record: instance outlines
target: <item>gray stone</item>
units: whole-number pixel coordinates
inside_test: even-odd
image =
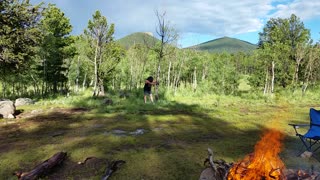
[[[18,106],[29,105],[34,104],[33,100],[29,98],[19,98],[15,100],[15,106],[17,107]]]
[[[10,119],[14,119],[16,117],[12,114],[9,114],[7,118]]]
[[[112,130],[112,133],[115,134],[126,134],[127,132],[126,131],[115,129],[117,130]]]
[[[105,136],[111,135],[111,134],[118,137],[122,137],[127,136],[127,132],[126,131],[115,129],[117,130],[112,130],[111,132],[107,132],[107,131],[103,133]]]
[[[142,135],[147,131],[144,129],[137,129],[137,130],[129,133],[129,134],[134,135]]]
[[[11,101],[0,101],[0,115],[4,118],[9,118],[7,117],[11,114],[12,115],[14,114],[16,109],[15,108],[14,103]]]

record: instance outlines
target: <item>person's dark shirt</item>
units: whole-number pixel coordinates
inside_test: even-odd
[[[150,92],[151,91],[151,87],[152,85],[146,82],[144,86],[144,91],[146,91]]]

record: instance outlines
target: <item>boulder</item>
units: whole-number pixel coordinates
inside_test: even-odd
[[[19,98],[15,100],[15,106],[19,106],[28,105],[34,104],[33,100],[29,98]]]
[[[0,101],[0,116],[2,116],[4,118],[12,118],[13,115],[15,111],[15,106],[13,102],[11,101]]]

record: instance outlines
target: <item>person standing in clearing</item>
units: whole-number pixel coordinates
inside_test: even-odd
[[[153,103],[153,99],[152,95],[151,90],[152,85],[155,85],[156,84],[156,80],[154,83],[153,78],[154,77],[150,76],[146,79],[144,87],[144,102],[145,104],[147,100],[147,96],[149,96],[151,102]]]

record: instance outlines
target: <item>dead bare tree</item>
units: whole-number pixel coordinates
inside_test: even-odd
[[[147,47],[148,47],[156,52],[158,61],[157,63],[156,78],[156,79],[159,83],[161,80],[160,76],[161,70],[161,64],[165,56],[166,56],[173,53],[175,49],[172,45],[171,48],[169,45],[174,43],[178,39],[178,35],[174,28],[171,26],[170,22],[166,20],[166,12],[160,13],[157,9],[155,12],[157,19],[156,32],[159,37],[161,43],[157,44],[156,44],[152,47],[150,47],[147,43]],[[158,100],[159,98],[159,86],[155,86],[155,99]]]

